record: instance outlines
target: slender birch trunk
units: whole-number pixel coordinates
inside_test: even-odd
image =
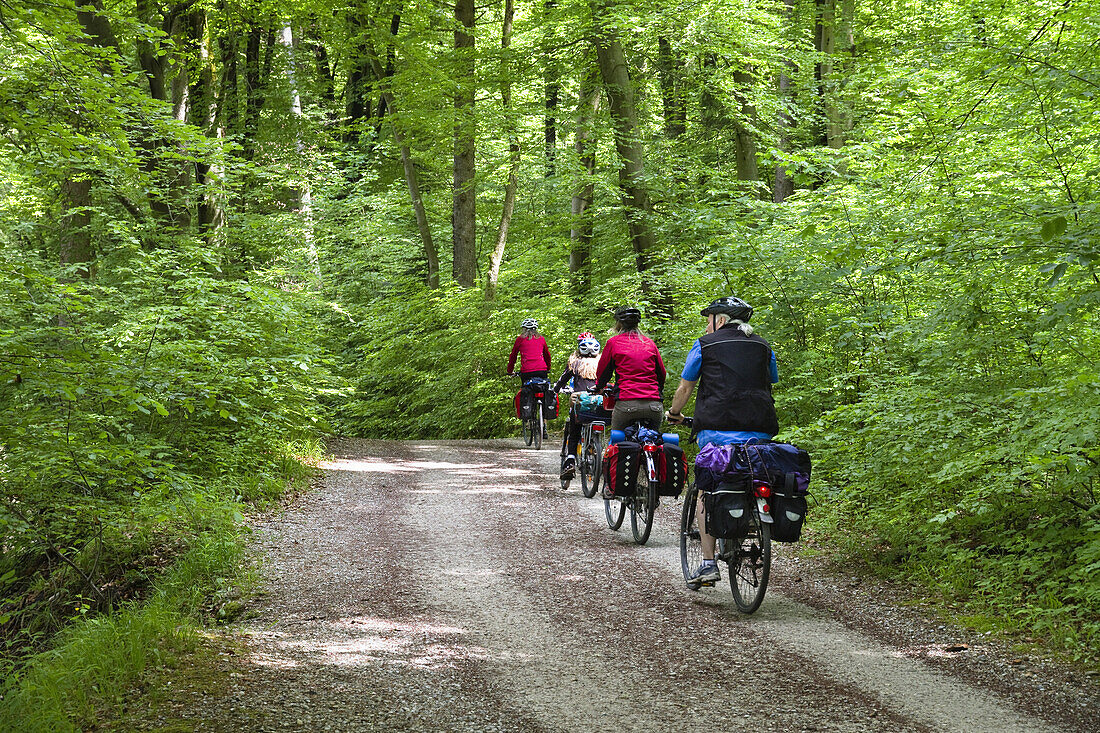
[[[510,223],[514,208],[520,160],[520,146],[515,131],[512,116],[509,52],[514,12],[513,0],[505,0],[505,9],[502,27],[501,45],[502,51],[500,72],[501,76],[501,94],[503,111],[509,127],[509,172],[505,190],[500,223],[498,229],[496,245],[491,257],[489,273],[486,281],[485,296],[487,300],[492,300],[495,296],[500,266],[504,255]]]

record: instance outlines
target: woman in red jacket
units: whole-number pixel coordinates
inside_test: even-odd
[[[662,392],[667,372],[660,354],[654,342],[639,331],[641,312],[636,308],[621,308],[615,312],[617,333],[607,341],[597,366],[597,383],[593,391],[599,393],[615,375],[619,391],[612,413],[611,428],[621,430],[637,419],[646,419],[653,429],[659,429],[663,417]]]
[[[522,408],[525,414],[534,408],[532,390],[525,385],[532,379],[547,380],[551,363],[550,355],[546,341],[538,332],[538,322],[533,318],[525,318],[521,325],[521,332],[515,339],[508,363],[507,374],[513,375],[517,355],[520,361],[521,397]],[[543,440],[547,437],[544,429]],[[547,381],[547,391],[550,386]]]
[[[534,378],[547,379],[551,364],[550,355],[546,341],[538,331],[538,322],[533,318],[525,318],[521,325],[521,332],[515,339],[506,370],[510,376],[514,374],[515,363],[518,355],[520,363],[519,373],[523,384]]]

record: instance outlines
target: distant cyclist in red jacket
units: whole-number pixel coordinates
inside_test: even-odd
[[[654,342],[639,331],[641,312],[636,308],[621,308],[615,312],[617,333],[606,342],[597,367],[597,383],[593,391],[602,392],[614,374],[619,391],[612,411],[611,428],[621,430],[637,419],[646,419],[653,429],[659,429],[663,418],[662,392],[666,376],[666,371],[660,353]]]
[[[523,383],[536,378],[547,379],[551,364],[551,359],[546,340],[538,331],[538,321],[533,318],[527,318],[522,321],[520,334],[515,339],[506,370],[509,375],[513,375],[516,361],[518,355],[520,363],[519,374]]]
[[[525,409],[531,409],[533,397],[530,389],[525,385],[532,379],[548,380],[551,359],[546,340],[538,331],[538,322],[533,318],[527,318],[522,321],[520,334],[515,339],[508,363],[507,373],[513,376],[517,355],[520,363],[519,373],[523,392],[522,402],[526,405]],[[543,439],[547,437],[544,430]]]

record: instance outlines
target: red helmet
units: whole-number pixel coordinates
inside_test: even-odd
[[[594,338],[593,334],[586,331],[579,334],[577,338],[578,342],[582,341],[582,340],[590,338]]]

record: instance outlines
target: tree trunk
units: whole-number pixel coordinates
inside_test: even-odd
[[[91,214],[87,207],[91,206],[91,182],[90,178],[71,176],[62,181],[61,186],[62,199],[65,207],[65,212],[61,221],[61,232],[59,258],[61,265],[81,265],[80,276],[86,279],[91,278],[93,253],[91,233],[89,229],[91,222]]]
[[[791,91],[791,78],[786,69],[793,73],[797,71],[793,62],[788,62],[786,68],[780,71],[778,79],[779,101],[780,105],[777,114],[778,143],[777,147],[782,152],[789,152],[790,146],[790,132],[795,122],[784,106],[793,103],[793,95]],[[794,181],[789,175],[786,165],[782,160],[776,167],[773,184],[772,198],[774,203],[782,203],[794,193]],[[784,0],[784,11],[785,21],[789,28],[793,20],[795,5],[795,0]]]
[[[254,160],[261,111],[265,100],[261,90],[261,43],[264,31],[261,26],[250,20],[248,27],[245,60],[245,108],[242,146],[245,160]]]
[[[509,169],[496,244],[491,257],[490,267],[486,283],[485,294],[486,300],[494,300],[500,267],[504,255],[510,223],[514,208],[520,160],[520,146],[515,131],[512,116],[509,52],[514,12],[513,0],[505,0],[505,8],[502,26],[501,46],[502,50],[500,70],[502,107],[506,122],[509,127]]]
[[[218,110],[219,114],[219,126],[224,132],[224,137],[231,137],[238,131],[239,117],[237,38],[237,33],[233,28],[225,29],[218,40],[221,70],[221,78],[219,88]]]
[[[370,74],[372,51],[368,38],[369,18],[364,17],[362,9],[355,9],[348,13],[349,34],[353,44],[347,81],[345,85],[345,127],[344,142],[353,143],[357,141],[361,133],[363,120],[369,117],[371,106],[368,84]]]
[[[474,0],[456,0],[454,13],[457,24],[454,34],[454,44],[456,60],[456,81],[454,138],[452,238],[453,242],[453,255],[452,272],[456,282],[463,287],[473,287],[476,275],[476,203],[475,180],[475,145],[476,123],[474,116],[475,78],[474,39],[472,32],[475,20]]]
[[[817,90],[817,100],[819,120],[815,137],[818,145],[825,146],[829,145],[829,122],[832,112],[827,89],[832,66],[831,56],[834,49],[834,0],[815,0],[816,17],[815,22],[815,49],[822,56],[815,66],[815,78]]]
[[[647,217],[651,207],[648,192],[642,179],[644,172],[644,148],[638,128],[634,99],[634,89],[624,52],[615,31],[607,22],[608,8],[601,4],[597,11],[596,50],[613,126],[617,153],[620,158],[619,183],[622,194],[638,272],[645,272],[650,266],[649,256],[656,243],[648,225]]]
[[[387,44],[385,74],[385,78],[391,78],[395,72],[396,56],[396,48],[392,41]],[[378,136],[378,128],[380,128],[381,122],[387,111],[385,97],[380,97],[377,110],[376,119],[376,139]],[[393,14],[390,25],[390,35],[391,39],[396,37],[400,29],[401,8],[400,5],[398,11]]]
[[[208,137],[221,138],[223,132],[217,127],[220,115],[215,93],[212,56],[206,34],[207,16],[205,10],[199,10],[192,15],[188,27],[190,38],[197,50],[199,69],[192,86],[191,122]],[[216,151],[212,160],[206,158],[195,163],[195,180],[201,187],[197,204],[198,216],[197,226],[209,242],[213,242],[220,236],[220,229],[225,220],[224,207],[224,193],[221,189],[223,164],[221,160],[221,153]]]
[[[848,132],[851,128],[851,122],[847,113],[841,105],[839,89],[834,89],[829,96],[829,103],[826,108],[828,119],[828,145],[832,148],[839,149],[843,147]],[[842,0],[840,16],[837,20],[835,10],[836,30],[834,34],[834,51],[846,59],[850,59],[854,49],[854,33],[853,29],[855,5],[855,0]],[[837,87],[843,86],[841,81],[833,85]],[[831,0],[835,7],[836,0]],[[830,63],[830,73],[833,68]]]
[[[166,83],[165,56],[158,53],[157,45],[146,36],[139,36],[136,42],[138,61],[148,80],[151,98],[161,101],[167,101],[168,96]],[[135,12],[138,20],[151,26],[159,26],[163,19],[159,7],[154,8],[154,0],[136,0]]]
[[[557,40],[555,30],[557,26],[553,17],[557,5],[556,0],[544,0],[543,43],[545,60],[544,75],[544,102],[545,106],[544,125],[544,143],[546,164],[545,177],[551,177],[556,174],[557,114],[560,99],[560,82],[555,45]]]
[[[290,92],[291,105],[290,112],[296,123],[295,139],[297,152],[301,160],[304,155],[304,145],[302,141],[301,127],[304,123],[303,113],[296,76],[295,45],[291,25],[283,26],[280,40],[287,52],[287,80]],[[307,254],[307,258],[318,287],[324,286],[315,242],[311,190],[308,181],[303,181],[299,190],[299,210],[303,219],[303,236]],[[308,170],[308,166],[303,166],[303,171]]]
[[[571,226],[570,235],[571,243],[569,263],[570,272],[576,276],[576,285],[581,292],[587,291],[590,285],[589,269],[588,265],[593,234],[593,222],[590,210],[594,197],[595,186],[594,182],[596,146],[590,144],[591,131],[600,103],[598,68],[592,65],[585,75],[578,104],[574,149],[582,169],[581,178],[575,188],[571,204]]]
[[[683,62],[673,50],[667,37],[662,36],[658,38],[659,47],[658,58],[665,135],[672,141],[683,135],[686,130],[686,106],[684,102],[682,70]]]
[[[747,91],[754,81],[752,74],[745,72],[736,72],[733,77],[738,88],[734,95],[740,105],[740,113],[734,123],[736,143],[736,164],[739,181],[759,182],[759,174],[756,156],[756,145],[752,127],[756,121],[756,109],[749,99]],[[759,196],[763,191],[754,189],[754,194]]]
[[[189,229],[191,225],[192,211],[189,199],[192,179],[192,165],[181,156],[181,160],[173,163],[168,200],[172,208],[174,221],[183,230]],[[189,68],[184,55],[178,53],[173,55],[167,69],[170,80],[169,89],[174,119],[181,123],[187,123],[190,118],[190,77]],[[168,33],[177,49],[187,49],[189,42],[187,31],[188,20],[179,14],[173,15]],[[177,142],[177,148],[182,154],[185,147]]]

